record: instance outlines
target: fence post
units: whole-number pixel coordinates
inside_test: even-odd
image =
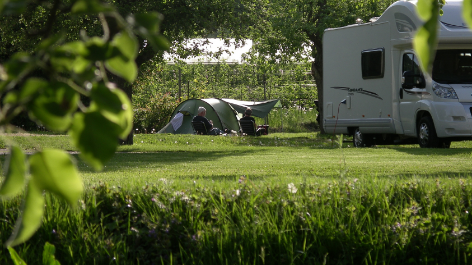
[[[178,70],[179,82],[179,86],[178,97],[178,101],[181,102],[181,96],[182,96],[181,94],[182,90],[181,92],[182,88],[181,75],[181,69],[180,66]]]

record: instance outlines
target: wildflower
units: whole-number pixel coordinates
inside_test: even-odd
[[[237,196],[241,195],[240,194],[240,190],[239,189],[235,191]]]
[[[153,202],[156,202],[156,199],[154,197],[150,200]]]
[[[289,183],[291,184],[288,184],[288,188],[289,192],[294,193],[296,193],[298,189],[297,189],[293,183]]]

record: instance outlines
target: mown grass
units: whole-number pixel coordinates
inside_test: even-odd
[[[93,172],[77,156],[77,164],[88,189],[77,210],[71,210],[55,197],[48,195],[44,224],[30,241],[15,248],[29,264],[39,264],[44,242],[48,241],[56,246],[58,260],[63,264],[470,264],[472,249],[471,217],[472,189],[470,178],[472,146],[470,142],[454,142],[451,149],[421,149],[414,146],[379,146],[375,148],[355,149],[350,142],[344,142],[341,150],[335,139],[313,133],[285,134],[279,133],[261,137],[211,137],[188,135],[136,135],[134,146],[123,146],[102,172]],[[21,197],[0,203],[0,238],[4,243],[10,234],[20,209]],[[65,138],[42,138],[35,147],[60,146]],[[9,256],[3,248],[0,253],[0,264],[10,264]],[[30,149],[29,140],[12,137],[26,149]]]

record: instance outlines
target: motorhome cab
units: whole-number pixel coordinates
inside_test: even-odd
[[[416,13],[416,1],[398,1],[390,6],[381,17],[372,19],[369,23],[362,23],[339,28],[327,29],[324,34],[323,45],[323,118],[325,131],[334,134],[353,134],[354,146],[358,147],[376,144],[391,144],[417,141],[421,147],[449,147],[452,140],[472,139],[472,33],[462,20],[462,1],[448,0],[443,9],[444,14],[440,18],[437,50],[431,76],[421,71],[412,44],[415,33],[422,24]]]

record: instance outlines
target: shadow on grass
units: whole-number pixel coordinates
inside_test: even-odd
[[[146,164],[152,164],[173,165],[177,166],[182,163],[190,163],[206,161],[213,161],[218,158],[225,157],[235,157],[236,161],[238,157],[242,157],[259,152],[255,149],[253,150],[246,150],[237,152],[223,151],[195,151],[157,152],[135,153],[130,152],[116,153],[111,160],[106,163],[106,166],[102,172],[120,171],[123,168],[133,168],[146,166]],[[85,166],[85,162],[83,162],[78,165],[81,172],[96,172],[91,168]],[[77,160],[81,160],[78,155],[73,155]]]
[[[405,148],[399,147],[397,148],[391,148],[389,149],[395,150],[399,152],[403,152],[412,155],[424,156],[439,155],[452,155],[471,154],[472,152],[472,148],[452,148],[448,149],[434,148]]]

